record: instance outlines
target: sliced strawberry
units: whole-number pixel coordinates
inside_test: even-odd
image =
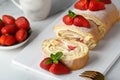
[[[72,25],[73,23],[73,18],[71,16],[67,15],[66,14],[63,18],[63,22],[67,25]]]
[[[6,24],[15,24],[15,20],[14,17],[13,17],[9,15],[3,15],[2,17],[2,21]]]
[[[51,73],[56,74],[66,74],[70,73],[70,69],[65,66],[65,65],[60,62],[57,64],[55,64],[53,63],[49,70]]]
[[[110,0],[104,0],[102,1],[106,4],[111,4],[113,2]]]
[[[59,61],[63,54],[62,52],[58,52],[55,54],[51,54],[50,57],[46,58],[43,60],[42,61],[40,64],[40,67],[46,70],[48,70],[54,74],[65,74],[70,73],[70,69],[68,68],[63,64]]]
[[[42,61],[40,64],[40,68],[41,67],[46,70],[49,70],[50,66],[51,68],[52,62],[49,64],[48,64],[45,62],[51,59],[48,57],[43,60]]]
[[[83,10],[87,10],[88,9],[89,1],[90,0],[81,0],[77,2],[74,4],[74,7],[77,9]]]
[[[77,47],[74,46],[68,45],[69,50],[73,50]]]
[[[89,4],[89,10],[93,11],[104,10],[105,9],[105,5],[104,2],[97,1],[95,0],[91,0]]]
[[[90,26],[89,21],[82,16],[81,15],[77,15],[74,19],[73,25],[74,24],[76,26],[81,27],[90,28]]]

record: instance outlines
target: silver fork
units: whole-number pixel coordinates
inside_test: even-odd
[[[86,71],[80,74],[82,75],[79,76],[89,78],[93,80],[105,80],[104,77],[104,75],[99,72],[95,71]]]

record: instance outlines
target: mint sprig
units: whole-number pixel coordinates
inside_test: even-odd
[[[63,54],[62,52],[57,52],[56,54],[52,54],[50,55],[50,59],[49,59],[44,63],[49,64],[53,63],[58,64],[59,62],[59,61]]]
[[[76,14],[70,10],[68,11],[68,15],[72,17],[73,18],[77,17],[76,16]]]
[[[49,59],[45,62],[45,64],[49,64],[53,63],[53,60],[51,58]]]

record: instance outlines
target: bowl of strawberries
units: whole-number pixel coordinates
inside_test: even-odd
[[[16,19],[12,16],[10,15],[2,15],[2,18],[0,20],[0,49],[12,49],[17,48],[21,46],[26,43],[29,39],[31,35],[32,32],[29,21],[23,16],[21,16]]]

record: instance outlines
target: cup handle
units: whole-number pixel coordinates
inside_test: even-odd
[[[20,6],[19,0],[12,0],[12,1],[18,8],[22,9],[21,4]]]

